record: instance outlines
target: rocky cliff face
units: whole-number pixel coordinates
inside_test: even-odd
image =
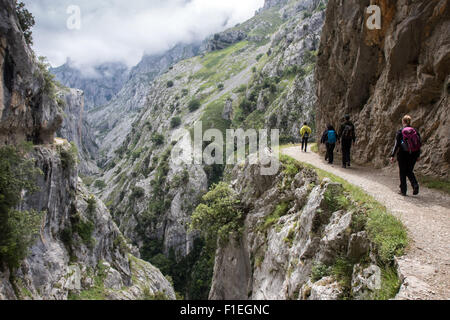
[[[110,102],[117,93],[121,90],[123,86],[129,78],[129,71],[126,65],[119,63],[106,63],[93,68],[93,70],[80,70],[79,67],[73,66],[72,62],[68,61],[67,63],[59,67],[50,70],[56,77],[56,79],[66,86],[72,88],[76,88],[82,90],[85,94],[85,106],[86,110],[105,105]]]
[[[87,123],[86,118],[85,104],[84,102],[85,96],[83,91],[76,89],[71,89],[63,89],[59,94],[64,102],[64,120],[61,127],[57,132],[57,136],[65,139],[70,142],[74,142],[78,149],[79,167],[80,174],[87,176],[99,173],[99,170],[94,160],[99,148],[95,142],[93,134],[90,127]]]
[[[338,124],[345,113],[350,114],[356,124],[358,139],[354,156],[355,161],[363,163],[368,162],[380,167],[387,165],[396,130],[400,129],[402,117],[406,114],[413,116],[413,126],[417,127],[423,138],[424,145],[422,159],[418,165],[418,169],[421,173],[443,178],[449,178],[450,158],[449,96],[450,48],[448,38],[450,7],[448,1],[442,0],[424,1],[389,1],[385,0],[369,1],[347,1],[329,0],[326,20],[322,35],[316,76],[318,101],[317,106],[317,127],[322,128],[328,122]],[[365,24],[365,10],[371,4],[380,5],[382,16],[382,30],[369,30]]]
[[[50,91],[44,88],[48,88],[43,70],[38,67],[33,54],[26,43],[14,12],[12,1],[3,0],[1,4],[0,19],[0,68],[2,76],[0,80],[0,144],[10,144],[25,140],[33,141],[35,143],[49,143],[53,141],[54,133],[63,121],[62,111]]]
[[[32,155],[36,162],[36,166],[42,170],[43,174],[36,183],[39,188],[38,192],[25,198],[20,209],[25,210],[33,209],[44,213],[39,237],[19,269],[12,274],[5,273],[0,276],[0,299],[26,299],[63,300],[68,298],[79,299],[142,299],[146,295],[155,295],[160,292],[171,298],[175,298],[171,285],[157,269],[133,256],[134,250],[127,242],[111,218],[109,212],[101,201],[92,197],[78,178],[76,166],[68,166],[67,158],[70,146],[66,143],[47,147],[36,147]]]
[[[242,234],[237,237],[231,236],[228,244],[219,248],[216,255],[213,281],[209,299],[264,300],[305,300],[372,299],[382,287],[382,270],[378,265],[374,247],[361,220],[365,215],[364,210],[346,205],[338,205],[352,200],[347,198],[341,185],[328,179],[320,180],[315,171],[284,158],[282,172],[274,176],[260,176],[261,165],[240,164],[233,169],[230,180],[230,185],[241,201],[243,212],[247,212]]]
[[[93,299],[138,299],[164,295],[172,299],[176,298],[172,286],[157,269],[133,256],[139,253],[129,245],[113,221],[107,209],[101,201],[90,195],[77,176],[76,153],[69,143],[53,137],[63,121],[62,102],[58,97],[53,83],[46,70],[35,61],[33,54],[26,44],[18,24],[13,1],[0,0],[1,84],[1,108],[0,133],[1,143],[10,145],[26,140],[34,142],[34,149],[27,157],[34,159],[42,174],[34,183],[40,190],[32,194],[23,193],[23,200],[17,210],[34,210],[43,214],[39,235],[27,256],[16,271],[3,268],[0,274],[0,299],[65,299],[70,298]],[[72,90],[67,93],[68,111],[78,115],[82,109],[81,92]],[[67,132],[72,134],[74,141],[78,141],[81,116],[75,124],[66,126]]]

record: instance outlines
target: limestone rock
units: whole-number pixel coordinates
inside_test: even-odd
[[[411,300],[428,299],[433,298],[434,294],[433,290],[427,283],[420,279],[416,277],[412,276],[406,276],[411,272],[408,270],[414,269],[417,274],[424,278],[431,275],[436,272],[432,266],[418,263],[404,257],[394,258],[397,266],[397,271],[402,284],[398,293],[394,300]]]
[[[337,300],[343,295],[343,291],[339,283],[335,281],[332,277],[325,277],[311,285],[310,290],[310,294],[307,300]]]
[[[372,294],[381,289],[381,270],[378,266],[374,265],[370,265],[369,267],[365,268],[360,265],[355,265],[352,278],[352,291],[353,297],[357,300],[366,300],[370,299]]]
[[[417,169],[420,173],[448,179],[450,172],[450,153],[449,98],[450,48],[447,35],[449,26],[450,7],[446,1],[378,1],[383,15],[382,30],[367,30],[363,17],[370,2],[355,0],[343,1],[329,0],[326,20],[322,34],[316,73],[316,80],[318,101],[317,106],[317,128],[323,128],[329,121],[336,127],[340,125],[340,120],[346,114],[350,115],[356,126],[357,141],[354,153],[355,162],[372,164],[378,167],[389,166],[388,157],[394,143],[395,134],[401,127],[401,119],[406,114],[410,114],[413,119],[412,125],[417,128],[423,139],[423,149],[421,161],[417,164]]]
[[[295,299],[339,299],[344,296],[344,289],[331,277],[326,275],[316,283],[311,283],[313,267],[318,263],[331,267],[338,258],[347,255],[349,242],[352,246],[351,252],[360,252],[354,248],[359,241],[364,237],[364,233],[353,233],[351,229],[353,211],[340,210],[335,212],[329,208],[329,194],[339,196],[343,191],[342,186],[326,179],[319,185],[311,183],[318,180],[316,173],[305,167],[290,180],[291,185],[285,185],[286,177],[282,170],[265,182],[259,175],[260,163],[254,165],[248,162],[235,166],[231,174],[231,187],[241,196],[247,212],[242,236],[238,239],[230,239],[230,243],[217,251],[210,299],[276,300]],[[381,285],[381,271],[377,266],[372,267],[360,272],[355,271],[354,284],[357,289],[355,293],[361,295],[368,290],[374,290]],[[286,213],[273,221],[273,212],[279,203],[287,203]],[[249,189],[257,185],[258,189]]]
[[[87,123],[85,105],[84,101],[85,95],[81,90],[68,88],[60,91],[60,96],[65,102],[65,117],[62,125],[57,133],[58,137],[66,139],[70,142],[74,142],[78,149],[79,165],[80,174],[87,176],[99,173],[99,169],[93,160],[95,155],[98,151],[98,146],[94,140],[93,134],[90,127]]]
[[[30,48],[26,43],[15,14],[13,1],[1,0],[0,5],[2,9],[0,16],[0,120],[0,144],[12,144],[24,141],[32,141],[39,144],[53,143],[54,133],[61,125],[63,120],[62,111],[53,95],[49,92],[42,89],[45,82],[43,74],[39,68]]]
[[[77,265],[71,265],[67,267],[67,269],[66,280],[64,284],[64,288],[70,291],[79,291],[82,289],[81,284],[81,271],[79,266]]]

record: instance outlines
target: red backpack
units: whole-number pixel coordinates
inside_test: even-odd
[[[410,153],[417,152],[421,150],[421,143],[420,138],[415,129],[411,127],[405,127],[402,131],[403,139],[404,145],[405,143],[404,151],[406,151]]]

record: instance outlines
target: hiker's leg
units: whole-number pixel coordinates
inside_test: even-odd
[[[348,166],[350,166],[351,162],[351,156],[352,142],[350,142],[349,145],[348,156],[347,158],[348,162]]]
[[[304,150],[305,142],[305,138],[302,138],[302,152]]]
[[[305,138],[305,152],[307,152],[308,142],[309,138]]]
[[[349,160],[350,147],[351,145],[348,141],[342,140],[342,162],[345,167],[348,164]]]
[[[324,145],[326,146],[326,150],[325,161],[328,161],[329,157],[329,144],[327,143]]]
[[[331,144],[330,146],[329,161],[330,164],[333,164],[334,160],[334,154],[335,144]]]
[[[343,159],[342,157],[343,164],[345,164],[346,166],[348,159],[347,161],[348,151],[348,147],[347,143],[343,141],[342,143],[342,147],[343,151],[342,150],[342,155]]]
[[[345,142],[341,142],[341,146],[342,160],[342,167],[345,168],[346,168],[346,147],[344,143]]]
[[[406,194],[407,190],[407,180],[406,182],[407,177],[408,165],[407,161],[404,160],[406,159],[399,159],[398,162],[399,166],[400,180],[400,188],[402,193],[405,194]]]
[[[412,155],[409,159],[407,176],[411,184],[414,189],[417,188],[418,184],[418,182],[414,173],[414,168],[417,161],[417,158],[413,156]]]

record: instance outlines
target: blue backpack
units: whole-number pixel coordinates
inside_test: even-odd
[[[328,133],[328,143],[331,144],[335,144],[337,141],[337,136],[335,131],[333,130],[329,130]]]

